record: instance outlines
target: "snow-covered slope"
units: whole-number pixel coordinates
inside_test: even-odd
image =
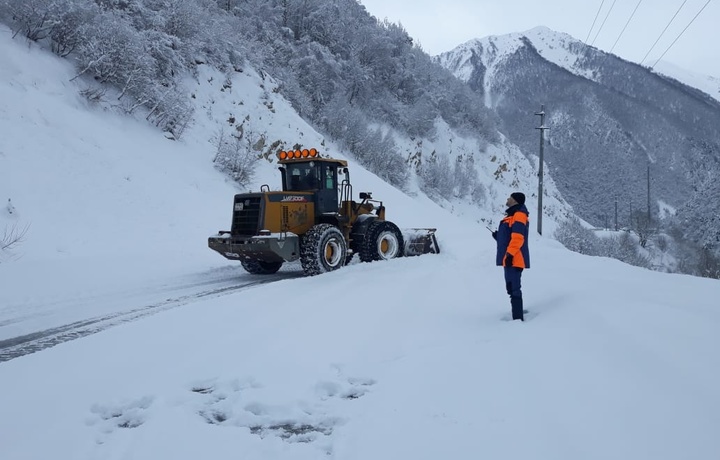
[[[698,89],[711,96],[720,102],[720,78],[696,73],[675,65],[666,61],[661,61],[653,68],[656,72],[673,78],[691,87]]]
[[[78,97],[68,63],[9,40],[7,29],[0,29],[0,100],[0,200],[11,196],[16,213],[0,212],[0,225],[30,224],[26,238],[0,266],[0,357],[16,336],[85,319],[85,325],[69,325],[59,345],[0,364],[0,451],[3,459],[173,459],[222,458],[271,459],[526,458],[554,460],[625,458],[639,459],[716,458],[720,455],[720,364],[718,339],[720,282],[639,270],[612,260],[579,256],[533,231],[530,237],[532,268],[522,275],[529,322],[505,322],[509,307],[501,272],[494,264],[494,242],[479,220],[496,221],[513,180],[523,187],[524,172],[498,171],[509,180],[488,188],[487,206],[459,218],[424,197],[410,198],[353,163],[353,183],[383,199],[390,217],[402,226],[437,226],[442,254],[368,264],[355,263],[336,272],[310,278],[299,277],[299,267],[288,266],[267,285],[206,248],[206,237],[229,224],[231,198],[238,188],[212,168],[210,137],[234,106],[248,111],[247,131],[276,126],[276,137],[300,137],[309,145],[324,140],[299,120],[286,103],[258,85],[262,78],[249,69],[233,78],[231,94],[216,75],[205,74],[195,84],[200,117],[181,142],[170,141],[143,123],[90,106]],[[92,319],[103,315],[113,327],[77,340],[67,340],[93,331]],[[261,165],[256,183],[275,183],[275,164]],[[528,198],[533,229],[535,200]]]
[[[278,189],[279,179],[274,154],[260,161],[254,181],[244,190],[213,168],[214,138],[241,130],[245,140],[255,145],[262,138],[266,146],[290,147],[296,143],[321,149],[321,153],[348,160],[343,152],[305,123],[284,99],[273,90],[277,83],[247,67],[229,77],[201,65],[197,77],[185,81],[192,101],[196,104],[195,119],[180,141],[170,141],[144,121],[119,115],[111,108],[114,98],[110,90],[101,104],[91,104],[77,93],[90,84],[76,79],[70,62],[10,38],[10,30],[0,26],[0,47],[7,64],[0,69],[0,97],[7,102],[0,107],[0,119],[13,135],[0,137],[0,197],[4,203],[9,198],[16,211],[0,210],[0,231],[27,230],[22,241],[13,251],[1,253],[0,270],[7,270],[20,287],[3,292],[6,309],[0,312],[0,340],[125,309],[132,303],[121,297],[146,295],[145,282],[164,283],[178,296],[176,278],[195,274],[200,261],[208,281],[224,280],[225,260],[207,248],[207,237],[230,225],[232,195],[240,191],[257,190],[263,183]],[[459,137],[445,125],[438,125],[436,138],[418,145],[417,140],[399,140],[407,156],[445,151],[451,159],[472,157],[483,185],[473,202],[435,198],[445,209],[413,189],[413,198],[381,181],[350,158],[353,182],[357,191],[370,191],[387,206],[388,217],[402,227],[438,227],[440,239],[451,238],[443,222],[459,218],[485,225],[496,225],[508,194],[535,181],[535,167],[510,143],[480,149],[476,140]],[[556,192],[551,177],[546,177],[545,226],[548,235],[569,209]],[[27,291],[21,280],[42,277],[43,289]],[[97,305],[97,292],[114,292],[111,301]],[[166,300],[166,294],[157,294],[155,303]],[[126,283],[140,284],[129,293]],[[27,320],[13,318],[19,310]]]

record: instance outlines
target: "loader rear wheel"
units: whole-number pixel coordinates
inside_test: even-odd
[[[394,223],[387,221],[373,221],[368,227],[360,249],[360,259],[364,262],[369,262],[379,260],[387,260],[402,257],[404,245],[402,233]]]
[[[341,231],[336,227],[330,224],[319,224],[314,226],[307,232],[303,238],[301,246],[301,264],[305,273],[310,276],[316,275],[335,270],[342,267],[345,263],[347,255],[347,244]]]
[[[283,261],[277,262],[269,262],[252,259],[242,259],[241,263],[243,267],[248,273],[261,275],[272,274],[276,273],[280,269],[283,264]]]

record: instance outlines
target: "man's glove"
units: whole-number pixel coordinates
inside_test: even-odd
[[[493,231],[492,233],[492,237],[496,240],[497,240],[497,231]]]
[[[507,253],[504,260],[504,267],[512,267],[513,265],[513,257],[511,254]]]

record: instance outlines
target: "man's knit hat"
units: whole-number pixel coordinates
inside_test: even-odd
[[[525,202],[525,195],[521,192],[515,192],[510,195],[518,204],[523,205]]]

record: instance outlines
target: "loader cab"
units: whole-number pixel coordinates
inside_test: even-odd
[[[292,192],[314,192],[315,211],[317,215],[329,213],[339,213],[339,188],[340,182],[337,175],[346,171],[347,163],[343,160],[315,157],[299,157],[280,159],[283,191]]]

